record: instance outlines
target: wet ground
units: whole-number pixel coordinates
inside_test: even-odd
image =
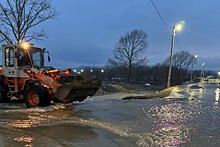
[[[127,147],[163,146],[199,146],[203,147],[210,146],[220,146],[220,118],[219,93],[218,86],[214,84],[210,85],[196,84],[192,85],[186,85],[180,86],[172,91],[169,97],[162,99],[132,100],[121,100],[121,98],[131,95],[143,95],[147,92],[133,93],[120,93],[109,95],[90,98],[81,103],[75,103],[67,105],[58,104],[44,108],[36,108],[26,109],[24,104],[20,103],[0,104],[0,146],[11,147],[22,147],[26,146],[45,147],[49,146],[56,147],[103,147]]]

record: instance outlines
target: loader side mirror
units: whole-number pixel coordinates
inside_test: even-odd
[[[48,62],[52,61],[51,60],[49,55],[48,58]]]
[[[45,51],[46,49],[44,47],[44,53],[48,53],[48,62],[52,61],[51,60],[49,53],[49,51]]]
[[[15,58],[20,58],[21,56],[20,52],[16,51],[15,54]]]

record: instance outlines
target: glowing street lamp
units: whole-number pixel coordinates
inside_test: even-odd
[[[182,29],[182,24],[178,24],[176,27],[176,30],[179,31]]]
[[[93,70],[90,70],[90,72],[93,72]]]
[[[195,55],[193,56],[192,65],[191,78],[191,83],[193,80],[192,81],[193,75],[193,71],[194,73],[193,69],[194,61],[196,57],[197,59],[198,55]]]
[[[176,30],[179,31],[182,29],[182,25],[183,24],[185,24],[185,22],[183,21],[180,22],[183,23],[181,24],[179,24],[175,26],[173,26],[172,39],[171,52],[170,59],[170,63],[168,77],[167,88],[171,87],[170,86],[171,72],[172,68],[172,64],[173,52],[174,42],[175,36],[175,32]]]
[[[104,70],[102,68],[101,73],[104,73]]]
[[[81,70],[82,74],[84,71],[82,68]]]

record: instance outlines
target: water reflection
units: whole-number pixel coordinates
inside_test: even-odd
[[[219,121],[218,123],[219,117],[218,118],[219,112],[219,108],[216,108],[216,106],[214,106],[211,112],[211,113],[210,117],[211,115],[210,122],[210,128],[211,130],[215,130],[219,128]]]
[[[205,92],[206,94],[206,89],[204,87],[200,86],[191,86],[188,91],[189,93],[189,99],[191,100],[197,98],[197,100],[199,99],[203,99],[202,98],[204,94]]]
[[[21,136],[23,137],[18,137],[14,139],[15,141],[20,142],[29,143],[24,146],[26,147],[32,147],[35,145],[32,143],[31,142],[35,140],[35,137],[27,137]]]
[[[220,92],[218,87],[215,91],[215,100],[214,105],[218,105],[219,97],[219,92]]]
[[[106,131],[104,131],[87,126],[83,125],[78,125],[70,123],[61,123],[57,122],[59,123],[47,124],[46,126],[42,126],[30,128],[15,129],[8,127],[3,127],[3,129],[0,125],[0,140],[0,147],[36,147],[34,146],[43,147],[58,147],[84,146],[92,146],[90,147],[104,146],[106,140],[102,138],[105,138],[112,139],[116,138],[116,136]],[[113,142],[110,146],[113,144],[114,146]],[[102,136],[107,135],[104,137]],[[101,137],[98,136],[100,135]]]
[[[154,125],[153,129],[154,131],[154,139],[157,147],[158,145],[165,146],[179,146],[179,145],[191,140],[193,132],[193,125],[190,124],[190,120],[194,114],[195,113],[190,110],[194,107],[190,105],[186,105],[186,106],[182,103],[172,102],[174,103],[170,103],[160,106],[154,106],[150,109],[148,114],[150,118],[153,115],[152,122]]]
[[[28,120],[15,120],[9,121],[5,124],[8,126],[19,128],[25,128],[38,127],[36,126],[41,125],[49,122],[50,120],[48,118],[36,117],[30,116]]]
[[[220,126],[219,121],[220,123],[220,116],[219,118],[220,112],[220,107],[218,105],[215,105],[211,106],[207,106],[203,109],[205,109],[207,119],[206,119],[208,123],[208,129],[213,131],[218,130]]]

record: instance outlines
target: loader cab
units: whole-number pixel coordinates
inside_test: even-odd
[[[36,48],[32,48],[29,50],[25,50],[22,48],[18,48],[16,52],[15,53],[15,60],[17,60],[17,67],[20,68],[33,68],[42,69],[43,67],[43,53],[41,49]]]
[[[44,53],[45,49],[38,48],[31,46],[27,49],[22,46],[23,45],[17,44],[19,45],[3,45],[2,50],[2,73],[4,76],[11,77],[29,77],[25,72],[24,74],[24,69],[33,69],[39,70],[43,68],[44,62]]]

